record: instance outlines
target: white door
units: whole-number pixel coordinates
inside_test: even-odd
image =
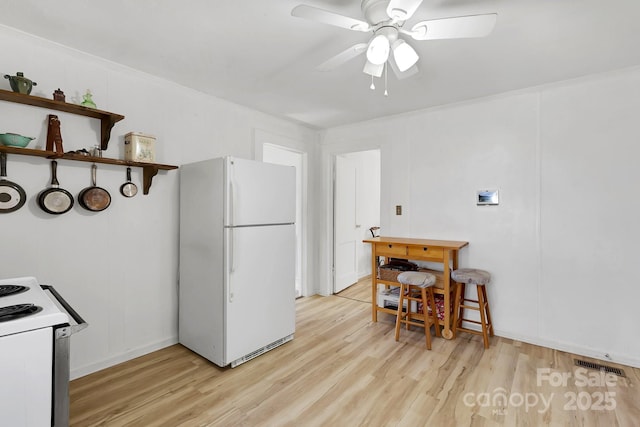
[[[336,166],[334,212],[334,293],[337,293],[357,282],[357,235],[358,227],[356,223],[356,168],[353,160],[344,156],[336,156]]]
[[[295,332],[295,290],[294,285],[295,237],[294,224],[285,225],[227,228],[225,231],[227,288],[225,294],[226,323],[225,334],[225,362],[229,363]]]

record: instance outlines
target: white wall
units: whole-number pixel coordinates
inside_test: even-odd
[[[42,158],[8,155],[8,178],[23,186],[28,196],[28,203],[17,212],[1,215],[0,277],[35,276],[43,283],[53,284],[89,323],[89,328],[72,337],[72,376],[77,377],[162,347],[177,342],[178,212],[179,170],[160,172],[154,179],[149,195],[142,195],[142,171],[134,167],[133,178],[141,192],[131,200],[120,196],[118,189],[125,180],[125,168],[98,164],[98,185],[107,189],[113,198],[111,206],[102,213],[90,213],[77,206],[64,215],[54,216],[42,213],[34,199],[50,182],[49,161]],[[314,163],[318,136],[316,131],[242,107],[76,51],[0,26],[0,49],[3,53],[1,75],[21,72],[38,83],[31,95],[50,97],[55,89],[62,88],[70,103],[89,88],[99,109],[124,115],[125,119],[114,126],[106,157],[122,158],[123,135],[131,130],[157,135],[156,162],[177,165],[202,159],[226,155],[254,158],[254,132],[258,129],[285,136],[306,147]],[[65,151],[94,146],[98,142],[99,124],[97,120],[0,101],[0,132],[13,132],[37,137],[30,147],[43,146],[46,140],[46,115],[52,112],[60,117]],[[75,195],[90,183],[90,164],[60,160],[58,169],[60,185]],[[8,80],[1,79],[0,88],[10,90]]]
[[[332,153],[379,144],[382,154],[382,227],[385,235],[470,241],[470,246],[460,252],[460,265],[488,269],[494,278],[488,290],[497,334],[595,357],[640,366],[640,344],[636,338],[640,315],[635,307],[640,291],[633,283],[640,229],[637,220],[640,202],[635,195],[640,176],[636,163],[640,150],[637,140],[637,113],[640,109],[640,69],[628,69],[456,105],[327,130],[323,136],[323,188],[326,204],[331,205],[329,165]],[[475,206],[475,190],[498,187],[501,198],[500,206]],[[395,204],[404,206],[404,216],[392,215]],[[330,248],[324,246],[322,250],[324,264]]]

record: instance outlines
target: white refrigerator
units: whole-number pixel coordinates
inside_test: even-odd
[[[229,365],[234,367],[292,339],[295,329],[295,168],[231,157],[225,157],[183,165],[180,169],[180,222],[179,339],[180,343],[221,367]]]

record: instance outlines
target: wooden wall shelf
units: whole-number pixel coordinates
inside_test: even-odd
[[[125,116],[83,106],[30,95],[22,94],[0,89],[0,100],[65,112],[101,120],[101,150],[107,150],[112,128],[119,121],[123,120]],[[143,194],[148,194],[151,186],[153,177],[161,170],[168,170],[177,169],[179,166],[151,163],[136,162],[100,157],[84,156],[77,154],[63,154],[52,151],[14,147],[0,145],[0,152],[23,155],[41,157],[52,159],[60,159],[134,167],[141,167],[143,171]]]
[[[12,147],[0,145],[0,152],[4,152],[10,154],[14,154],[41,157],[54,160],[62,159],[66,160],[117,165],[131,167],[141,167],[143,170],[143,194],[148,194],[151,186],[153,177],[157,174],[159,170],[170,170],[177,169],[178,166],[162,164],[129,161],[102,157],[85,156],[77,154],[62,154],[50,151],[35,149]]]
[[[111,131],[115,123],[124,119],[123,115],[116,114],[75,104],[29,95],[17,93],[10,91],[0,89],[0,100],[60,111],[98,119],[101,121],[101,150],[107,150],[110,137]]]

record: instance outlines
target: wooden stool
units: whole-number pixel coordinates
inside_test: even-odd
[[[436,277],[432,274],[424,272],[408,271],[398,275],[397,279],[400,284],[399,297],[395,331],[395,340],[399,341],[400,327],[401,323],[405,323],[408,330],[410,325],[424,327],[426,339],[426,345],[427,349],[431,350],[431,334],[430,329],[431,325],[435,325],[436,336],[440,336],[440,332],[433,292],[432,287],[436,282]],[[412,312],[411,307],[414,300],[416,303],[416,312]],[[417,306],[422,303],[422,314],[418,313]],[[429,316],[428,307],[431,306],[431,316]],[[406,310],[402,310],[406,300]]]
[[[491,275],[486,271],[477,269],[464,268],[453,271],[451,276],[452,280],[456,282],[456,286],[453,319],[453,338],[455,338],[458,330],[483,336],[484,348],[489,348],[489,337],[494,335],[489,305],[485,285],[489,283]],[[477,300],[465,298],[465,284],[476,285],[477,295]],[[464,309],[477,310],[480,314],[480,322],[464,318]],[[462,327],[462,321],[464,321],[481,325],[481,331],[474,330]],[[465,305],[470,302],[478,305]]]

